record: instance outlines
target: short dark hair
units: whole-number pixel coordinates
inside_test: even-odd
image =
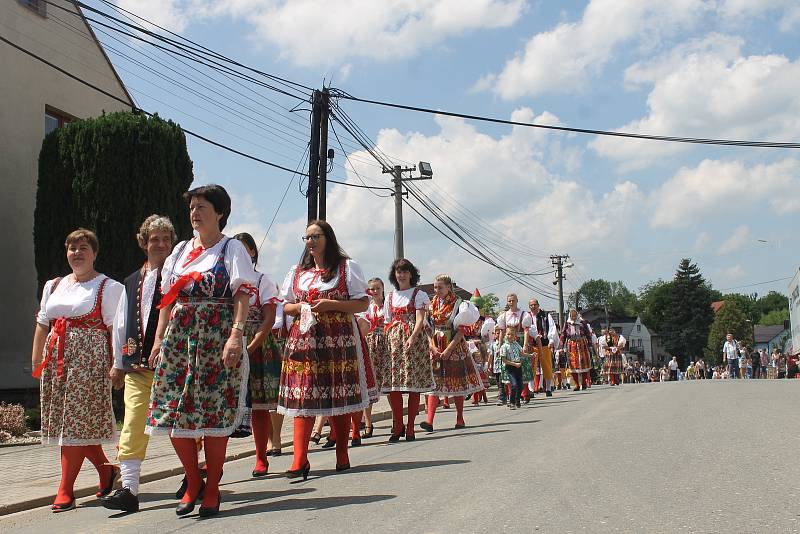
[[[339,266],[341,262],[349,258],[345,251],[340,247],[334,231],[330,224],[324,220],[313,220],[307,223],[306,229],[314,224],[319,227],[325,237],[326,247],[323,256],[325,264],[325,271],[320,278],[326,282],[330,281],[338,271]],[[313,257],[307,247],[305,247],[299,263],[301,269],[306,270],[313,269],[315,265]]]
[[[411,273],[411,286],[413,287],[417,286],[420,279],[420,272],[410,261],[404,258],[400,258],[393,261],[391,265],[389,275],[388,277],[390,282],[395,288],[399,290],[399,285],[395,273],[397,271],[405,271]]]
[[[214,208],[215,212],[222,215],[222,217],[219,222],[219,230],[222,231],[226,226],[231,210],[231,199],[228,193],[222,186],[215,184],[208,184],[208,185],[197,187],[186,192],[183,196],[188,205],[193,197],[202,197],[206,200],[211,203]]]
[[[258,248],[252,235],[246,232],[236,234],[232,238],[240,241],[245,244],[248,248],[254,252],[254,256],[252,256],[252,260],[254,267],[258,261]]]

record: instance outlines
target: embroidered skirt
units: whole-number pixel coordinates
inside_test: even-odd
[[[359,333],[353,315],[335,312],[317,313],[317,321],[306,334],[301,333],[299,320],[293,323],[285,348],[282,361],[278,394],[278,412],[290,416],[312,417],[342,415],[362,410],[369,405],[371,394],[377,401],[377,390],[371,368],[365,355],[366,345]]]
[[[263,343],[252,352],[248,353],[250,366],[249,373],[249,388],[252,410],[275,411],[277,407],[277,402],[281,368],[281,349],[274,335],[271,331],[266,337]]]
[[[223,348],[230,334],[233,314],[232,304],[201,300],[175,303],[161,348],[161,357],[155,371],[145,433],[151,435],[166,434],[178,438],[197,438],[205,436],[228,436],[241,424],[245,409],[247,380],[249,372],[249,361],[245,355],[232,367],[226,367],[222,361]]]
[[[567,350],[570,368],[573,373],[578,372],[578,373],[589,372],[592,366],[591,361],[591,357],[586,339],[581,338],[574,340],[572,339],[567,341]]]
[[[452,352],[449,358],[436,358],[430,360],[436,388],[431,391],[432,395],[445,396],[466,396],[483,389],[483,384],[478,370],[471,355],[469,354],[466,342],[462,341]],[[442,352],[449,343],[448,338],[437,333],[437,347]]]
[[[623,358],[620,352],[610,353],[606,355],[603,367],[603,374],[623,374],[624,372]]]
[[[382,327],[378,327],[366,334],[367,355],[372,367],[376,384],[378,392],[382,386],[382,379],[378,362],[384,361],[388,361],[388,342],[387,337]]]
[[[382,380],[381,387],[382,393],[388,393],[393,391],[425,393],[434,390],[436,386],[434,380],[430,362],[427,337],[421,334],[407,351],[404,346],[411,333],[411,327],[406,323],[407,328],[398,323],[386,332],[388,351],[375,362]]]
[[[116,443],[116,427],[111,400],[111,382],[109,376],[111,357],[106,331],[87,328],[67,327],[64,339],[64,350],[62,374],[59,378],[57,371],[58,343],[53,344],[51,361],[43,370],[40,383],[41,429],[42,445],[77,446]],[[44,357],[54,335],[52,330],[45,341]]]

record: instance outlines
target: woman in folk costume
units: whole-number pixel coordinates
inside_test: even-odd
[[[500,346],[504,341],[504,337],[508,328],[514,329],[517,335],[517,340],[523,340],[525,330],[531,326],[531,319],[529,314],[518,307],[518,296],[514,293],[507,294],[507,309],[497,317],[497,325],[500,329]],[[523,384],[521,396],[525,403],[529,403],[532,395],[527,384],[534,379],[532,364],[530,358],[523,356],[521,359],[521,369]],[[506,372],[501,379],[505,385],[509,385],[508,376]],[[501,372],[506,370],[504,365]]]
[[[278,412],[294,417],[293,464],[286,474],[288,478],[307,477],[310,470],[308,447],[316,416],[329,417],[336,440],[336,471],[350,469],[347,438],[350,428],[351,418],[365,409],[377,394],[370,361],[366,354],[366,344],[359,332],[355,316],[368,307],[367,286],[360,266],[349,258],[339,245],[332,227],[326,221],[316,220],[308,223],[303,238],[306,244],[299,263],[290,270],[283,284],[284,313],[297,317],[293,324],[287,341],[282,364],[278,397]]]
[[[589,350],[592,343],[592,336],[591,329],[587,322],[581,319],[573,307],[569,312],[569,317],[565,323],[560,336],[560,345],[567,354],[572,377],[575,384],[575,391],[584,390],[588,388],[590,384],[591,355]]]
[[[451,278],[441,273],[434,280],[434,297],[429,307],[429,315],[432,326],[432,330],[429,342],[430,350],[430,362],[434,376],[436,387],[427,395],[427,420],[419,425],[428,432],[433,432],[433,422],[438,404],[438,396],[454,396],[457,413],[455,429],[465,428],[463,416],[464,398],[484,388],[479,372],[469,351],[465,336],[465,330],[475,324],[480,316],[478,310],[472,302],[462,300],[455,295]]]
[[[553,379],[553,351],[558,342],[558,334],[555,323],[548,313],[541,310],[537,299],[533,298],[529,301],[531,324],[525,331],[525,339],[523,345],[534,354],[533,367],[540,378],[539,387],[545,391],[547,397],[552,397]]]
[[[270,412],[275,411],[277,407],[277,395],[280,376],[281,356],[277,343],[272,334],[272,329],[275,322],[277,304],[279,300],[277,286],[269,275],[256,271],[256,283],[250,292],[249,307],[244,336],[247,343],[247,353],[249,361],[249,393],[252,433],[255,445],[255,467],[252,473],[253,477],[267,476],[268,471],[267,446],[271,431],[271,423]],[[258,261],[258,251],[254,238],[248,233],[239,233],[233,238],[241,241],[252,259],[254,268]]]
[[[621,385],[625,371],[623,357],[623,352],[626,342],[625,337],[617,333],[610,327],[604,336],[601,336],[598,341],[599,349],[605,356],[603,367],[603,373],[606,377],[609,385]]]
[[[397,259],[391,265],[389,279],[395,289],[389,292],[384,303],[385,330],[387,338],[388,350],[385,355],[376,355],[376,362],[381,378],[381,392],[388,395],[393,417],[393,426],[389,442],[398,442],[403,435],[408,442],[415,439],[414,424],[419,408],[420,394],[435,389],[435,384],[430,363],[427,336],[423,330],[429,299],[426,293],[417,286],[420,276],[418,269],[408,259]],[[408,416],[407,425],[403,425],[403,393],[408,394]]]
[[[189,205],[189,217],[197,237],[178,244],[164,264],[159,320],[150,364],[155,368],[146,428],[148,435],[168,434],[185,471],[187,487],[176,510],[176,515],[185,515],[193,511],[198,498],[202,497],[200,516],[218,515],[220,502],[219,486],[229,437],[241,422],[244,413],[249,366],[247,358],[243,358],[245,321],[248,313],[249,289],[256,284],[256,276],[250,256],[242,243],[223,234],[231,209],[231,200],[225,189],[216,184],[191,189],[184,196]],[[203,484],[198,465],[197,438],[203,438],[208,480]]]
[[[111,492],[119,470],[109,465],[101,443],[115,443],[116,426],[111,401],[111,330],[119,300],[124,290],[124,286],[97,272],[93,267],[100,246],[94,232],[82,228],[69,233],[65,242],[67,261],[72,271],[69,275],[48,281],[43,290],[40,309],[37,315],[32,350],[33,377],[40,378],[41,434],[43,445],[59,444],[61,459],[61,480],[52,508],[53,513],[75,509],[74,483],[85,459],[89,459],[97,470],[100,478],[98,498],[106,496]]]
[[[370,297],[368,310],[359,316],[359,327],[366,340],[368,349],[368,355],[372,362],[377,385],[382,383],[377,362],[388,360],[388,348],[387,339],[384,331],[385,325],[385,311],[384,307],[385,295],[384,282],[378,277],[368,280],[368,290]],[[372,404],[364,410],[365,425],[363,437],[368,438],[373,436],[374,428],[371,416]]]

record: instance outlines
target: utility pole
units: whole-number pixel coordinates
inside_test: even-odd
[[[308,222],[318,218],[319,171],[320,153],[320,127],[322,112],[322,91],[314,90],[312,96],[311,135],[311,141],[309,149],[309,159],[308,182],[307,196],[308,206]]]
[[[328,89],[324,88],[321,92],[320,134],[319,159],[319,169],[318,176],[319,186],[318,219],[326,220],[326,188],[328,153],[328,134],[329,108],[330,98]]]
[[[393,176],[392,180],[394,185],[395,219],[395,259],[404,258],[403,218],[402,207],[402,196],[407,195],[402,188],[403,181],[412,181],[432,179],[432,171],[429,165],[420,161],[420,169],[423,176],[403,178],[402,173],[407,172],[415,171],[418,166],[404,167],[397,165],[390,169],[384,169],[382,173],[391,173]]]
[[[563,267],[565,266],[565,262],[569,260],[569,255],[550,255],[551,263],[556,269],[556,279],[554,283],[556,283],[558,288],[559,314],[559,327],[562,327],[564,323],[564,307],[563,284],[563,280],[565,277],[563,273]],[[572,264],[567,264],[568,268],[572,266]]]

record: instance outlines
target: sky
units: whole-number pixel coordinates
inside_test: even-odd
[[[317,89],[326,84],[359,97],[524,122],[658,135],[788,142],[800,142],[800,4],[793,0],[600,0],[578,1],[512,0],[114,0],[119,5],[243,64]],[[515,290],[523,300],[537,295],[545,308],[556,308],[549,255],[568,254],[575,266],[566,270],[565,295],[592,277],[623,281],[633,291],[654,279],[671,279],[681,258],[691,257],[714,288],[747,293],[785,290],[799,264],[797,228],[800,221],[800,151],[788,149],[714,147],[572,134],[484,123],[341,100],[339,106],[384,153],[397,164],[431,162],[434,180],[415,183],[441,209],[483,233],[483,245],[532,276],[535,292],[453,246],[408,208],[404,209],[405,255],[421,269],[423,282],[446,272],[462,287],[500,294]],[[308,138],[308,105],[263,87],[193,71],[142,42],[118,35],[96,32],[139,106],[244,152],[292,169],[301,167]],[[280,280],[301,255],[307,205],[296,175],[245,159],[191,138],[187,141],[197,184],[218,183],[229,189],[234,203],[227,234],[249,231],[261,245],[260,268]],[[370,275],[386,278],[393,255],[394,204],[383,192],[335,185],[328,191],[328,217],[343,247]],[[332,179],[388,187],[390,177],[334,122],[343,146],[331,135],[329,146],[335,149]],[[158,67],[151,59],[160,59],[171,81],[144,70],[141,64]],[[110,8],[94,0],[89,3],[109,12]]]

